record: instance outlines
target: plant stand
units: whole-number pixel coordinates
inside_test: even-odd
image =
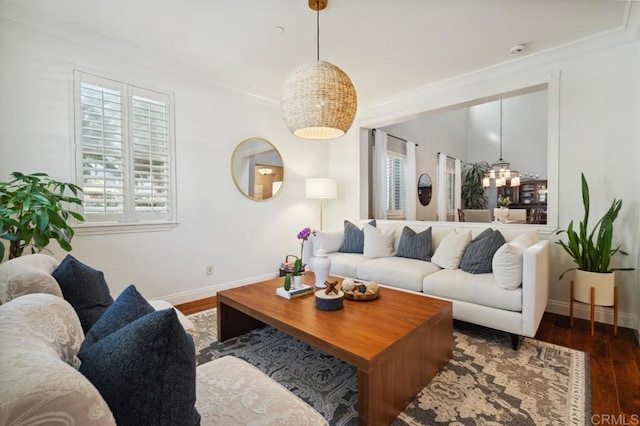
[[[595,287],[590,287],[590,326],[591,336],[594,336],[595,332],[594,326],[595,314],[596,299],[595,294]],[[613,303],[614,319],[614,336],[617,336],[618,320],[618,287],[614,287],[614,299]],[[573,327],[573,307],[574,301],[580,303],[584,303],[584,302],[574,299],[574,283],[573,279],[570,283],[570,327]]]

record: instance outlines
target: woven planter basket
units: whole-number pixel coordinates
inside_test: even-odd
[[[312,61],[293,70],[284,83],[282,97],[282,109],[285,123],[291,132],[296,136],[309,139],[331,139],[344,135],[352,125],[357,109],[357,99],[355,89],[349,77],[338,67],[328,62],[322,61]]]

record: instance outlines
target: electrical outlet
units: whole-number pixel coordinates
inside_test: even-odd
[[[206,268],[206,275],[213,275],[213,265],[208,265]]]

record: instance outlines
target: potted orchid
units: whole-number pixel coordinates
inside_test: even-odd
[[[287,273],[285,277],[284,288],[287,291],[289,291],[291,287],[292,277],[294,282],[294,288],[301,288],[301,281],[303,273],[303,269],[302,260],[303,256],[304,244],[307,241],[311,234],[311,228],[306,227],[297,234],[297,238],[301,241],[301,253],[300,257],[295,259],[293,270],[291,273]]]

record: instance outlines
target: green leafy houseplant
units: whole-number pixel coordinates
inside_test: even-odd
[[[578,232],[574,231],[573,220],[569,223],[567,230],[559,230],[556,234],[567,233],[568,242],[556,241],[571,257],[577,266],[566,270],[560,276],[560,280],[567,272],[577,269],[589,272],[609,273],[615,270],[633,270],[633,268],[610,268],[610,261],[612,256],[617,253],[628,255],[619,246],[612,248],[613,230],[613,224],[622,206],[622,200],[614,199],[610,207],[601,219],[597,222],[592,231],[588,233],[588,224],[590,201],[588,184],[582,172],[581,176],[582,186],[582,197],[584,209],[584,218],[579,224]]]
[[[52,179],[45,173],[36,173],[27,175],[17,172],[12,172],[10,182],[0,182],[0,238],[9,241],[9,259],[21,256],[27,247],[31,247],[31,253],[40,252],[47,246],[52,239],[57,241],[62,249],[68,251],[72,249],[70,242],[74,235],[74,229],[68,224],[69,215],[80,221],[84,221],[83,216],[76,212],[69,210],[66,206],[70,204],[81,205],[82,201],[76,196],[82,189],[74,184],[59,182]],[[5,246],[0,243],[0,261],[4,258]],[[68,191],[72,192],[73,196],[64,194]]]
[[[466,163],[463,172],[463,181],[461,189],[461,195],[465,208],[470,209],[486,209],[488,200],[482,183],[485,174],[490,167],[488,163],[484,161],[476,163]]]

